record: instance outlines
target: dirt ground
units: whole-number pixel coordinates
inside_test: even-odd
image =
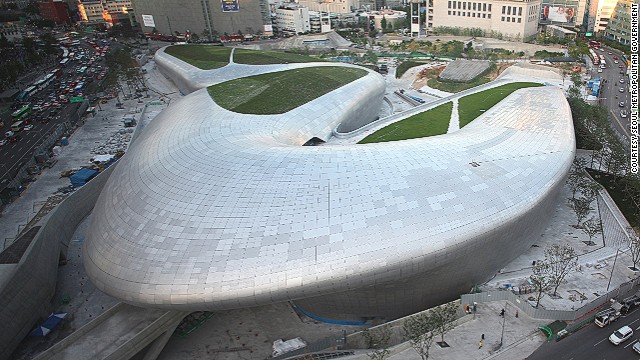
[[[429,69],[424,69],[427,70],[423,72],[421,71],[416,74],[416,77],[412,84],[412,88],[419,89],[427,85],[429,79],[437,77],[444,70],[446,66],[440,66]],[[491,72],[484,76],[489,77],[491,81],[496,79],[501,73],[509,67],[515,63],[507,62],[509,63],[496,63],[496,70]]]

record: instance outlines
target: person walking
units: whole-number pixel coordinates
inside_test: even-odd
[[[483,344],[482,340],[480,340],[479,344],[479,348],[480,350],[483,346]]]

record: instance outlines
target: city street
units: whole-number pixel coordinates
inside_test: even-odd
[[[584,359],[599,360],[632,359],[640,357],[632,348],[634,343],[640,341],[640,309],[636,309],[632,313],[605,327],[601,328],[592,323],[566,338],[558,342],[554,341],[545,343],[531,355],[526,359],[531,360],[541,360],[556,359],[561,360]],[[632,338],[616,346],[608,340],[609,336],[615,331],[625,325],[630,326],[634,332]]]
[[[629,117],[623,118],[620,114],[620,110],[625,109],[629,112],[630,106],[629,102],[630,98],[628,87],[628,78],[626,74],[626,63],[621,57],[622,54],[618,51],[613,49],[595,49],[596,55],[604,55],[607,65],[602,73],[597,73],[595,67],[591,71],[591,78],[601,77],[607,81],[601,88],[599,96],[599,103],[608,109],[612,119],[613,128],[621,135],[623,136],[628,147],[629,131]],[[619,56],[619,63],[615,65],[613,56]],[[620,102],[624,102],[624,107],[620,107]],[[624,83],[620,83],[620,79],[624,79]],[[625,74],[620,74],[621,69]],[[622,87],[623,92],[619,92]]]

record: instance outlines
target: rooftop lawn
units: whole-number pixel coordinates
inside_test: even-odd
[[[167,47],[164,51],[168,54],[199,68],[205,70],[221,68],[229,63],[231,48],[218,46],[202,45],[177,45]]]
[[[502,100],[514,91],[522,88],[542,86],[541,84],[529,82],[520,82],[507,84],[462,97],[459,101],[458,107],[460,127],[464,127],[484,112],[492,107]]]
[[[291,53],[271,51],[262,51],[243,49],[236,49],[234,53],[234,63],[253,65],[280,64],[314,62],[323,61],[322,59]]]
[[[291,110],[366,75],[366,70],[356,68],[327,66],[329,67],[311,67],[257,75],[233,80],[211,86],[208,89],[210,95],[217,104],[228,110],[245,114],[280,114]]]
[[[396,141],[444,134],[447,132],[451,116],[452,108],[452,103],[448,102],[434,108],[412,116],[406,119],[391,124],[377,131],[361,140],[359,144]]]

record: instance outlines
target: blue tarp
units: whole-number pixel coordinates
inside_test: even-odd
[[[68,313],[64,313],[61,312],[57,313],[52,313],[42,324],[32,331],[29,335],[35,337],[39,337],[46,336],[54,328],[58,325],[67,314]]]
[[[70,177],[70,180],[73,187],[79,187],[85,184],[86,183],[98,174],[98,172],[94,170],[83,168]]]

